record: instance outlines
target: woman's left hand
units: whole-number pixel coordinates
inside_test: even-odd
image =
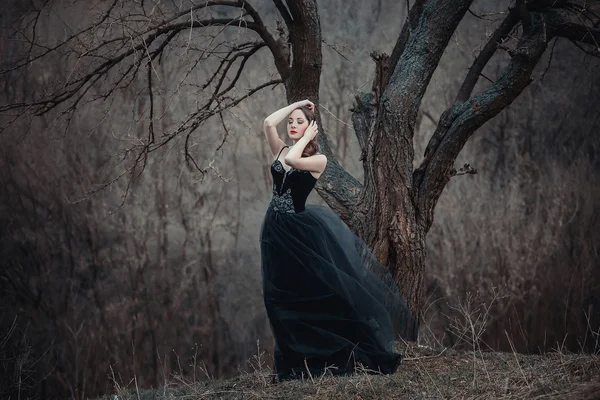
[[[309,123],[309,124],[304,133],[304,137],[306,137],[309,141],[315,138],[318,133],[318,126],[315,120],[314,120]]]

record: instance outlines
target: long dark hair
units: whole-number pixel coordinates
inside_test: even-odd
[[[302,157],[308,157],[313,155],[319,152],[320,150],[317,139],[318,133],[313,139],[309,141],[303,150]],[[308,123],[315,120],[315,113],[305,106],[300,107],[296,110],[301,110],[304,114]]]

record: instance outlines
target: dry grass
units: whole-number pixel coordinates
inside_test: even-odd
[[[482,334],[487,328],[491,317],[490,311],[500,296],[494,289],[492,301],[486,303],[469,294],[455,306],[456,316],[452,321],[452,332],[459,340],[459,344],[471,350],[460,350],[436,345],[439,341],[420,340],[421,344],[398,342],[395,350],[404,354],[403,363],[394,375],[382,375],[370,374],[363,370],[349,376],[333,376],[327,373],[320,376],[309,375],[305,380],[274,383],[274,376],[265,359],[265,353],[257,343],[256,354],[247,362],[252,372],[241,371],[238,377],[225,380],[214,380],[205,368],[198,368],[205,379],[201,381],[176,375],[160,389],[140,391],[135,384],[135,380],[125,388],[119,385],[113,377],[116,396],[119,400],[178,399],[442,399],[600,399],[600,355],[596,354],[576,354],[566,352],[564,346],[558,344],[556,350],[543,355],[528,355],[517,353],[513,347],[511,353],[482,350],[489,347],[482,341]],[[199,376],[194,367],[193,377]],[[113,394],[106,399],[116,400]],[[505,330],[508,341],[512,341]]]
[[[156,390],[139,390],[133,381],[127,388],[115,383],[115,393],[103,398],[115,400],[115,394],[120,400],[175,399],[344,399],[352,398],[371,399],[577,399],[600,399],[600,357],[594,355],[568,354],[558,351],[543,355],[525,355],[514,353],[484,352],[478,351],[475,358],[472,351],[459,351],[451,349],[437,349],[409,344],[405,351],[405,358],[397,373],[390,375],[372,375],[363,371],[350,376],[336,377],[329,375],[313,376],[304,381],[291,381],[280,383],[272,383],[272,371],[259,359],[263,356],[260,352],[249,363],[256,367],[253,372],[242,372],[240,376],[226,380],[207,379],[202,381],[193,382],[174,375],[171,382]]]

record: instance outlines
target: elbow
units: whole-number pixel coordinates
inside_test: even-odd
[[[294,159],[289,157],[286,155],[284,158],[284,163],[289,166],[295,168],[294,161]]]
[[[272,121],[271,122],[268,118],[264,120],[263,126],[266,128],[270,127],[274,127],[275,126]]]

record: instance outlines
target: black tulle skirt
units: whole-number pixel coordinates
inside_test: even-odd
[[[275,342],[274,365],[279,380],[291,379],[329,371],[333,374],[345,374],[354,372],[359,364],[368,371],[387,374],[395,372],[402,356],[393,350],[393,342],[413,328],[414,320],[386,268],[378,263],[364,242],[355,236],[333,211],[324,206],[308,205],[304,211],[294,214],[287,214],[267,211],[261,230],[262,275],[264,302]]]

